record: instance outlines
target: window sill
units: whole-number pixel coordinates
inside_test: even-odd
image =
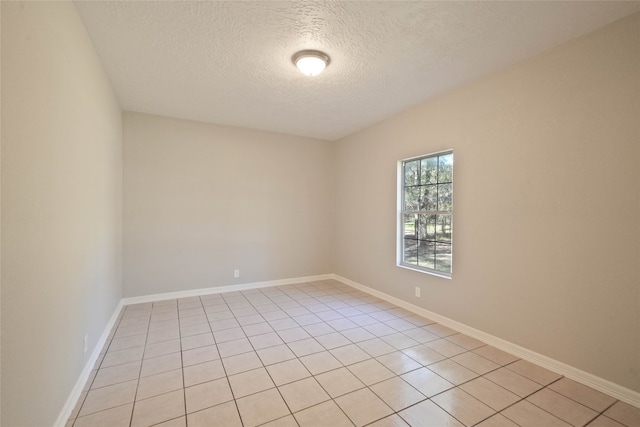
[[[423,268],[407,264],[397,264],[397,267],[403,268],[405,269],[414,271],[450,280],[453,278],[451,274]]]

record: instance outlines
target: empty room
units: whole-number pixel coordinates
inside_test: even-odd
[[[547,2],[415,1],[120,1],[1,1],[0,424],[4,427],[398,426],[567,427],[640,427],[640,1]]]

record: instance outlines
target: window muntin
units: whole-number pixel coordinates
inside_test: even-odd
[[[399,265],[451,278],[452,266],[452,236],[453,220],[452,216],[453,188],[453,153],[449,151],[405,160],[400,163],[401,170],[400,233],[400,244]]]

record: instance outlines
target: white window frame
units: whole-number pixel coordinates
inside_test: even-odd
[[[396,265],[399,267],[448,279],[452,279],[453,267],[453,205],[454,183],[455,167],[452,172],[451,185],[451,194],[452,198],[451,203],[451,211],[445,213],[451,215],[451,272],[442,271],[425,267],[410,263],[404,261],[404,247],[405,243],[404,228],[404,216],[405,212],[411,212],[427,214],[441,214],[446,212],[432,211],[405,211],[404,195],[405,193],[405,172],[404,167],[405,163],[421,159],[440,156],[450,154],[453,156],[453,149],[449,149],[436,152],[404,159],[398,161],[397,168],[397,252]]]

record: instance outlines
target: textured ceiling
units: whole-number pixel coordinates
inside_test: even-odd
[[[491,73],[640,10],[640,2],[527,2],[309,2],[233,1],[229,2],[75,1],[76,6],[101,59],[124,109],[193,120],[335,140],[361,129],[442,92]],[[320,76],[309,78],[298,72],[290,57],[301,49],[320,49],[331,56],[331,64]]]

